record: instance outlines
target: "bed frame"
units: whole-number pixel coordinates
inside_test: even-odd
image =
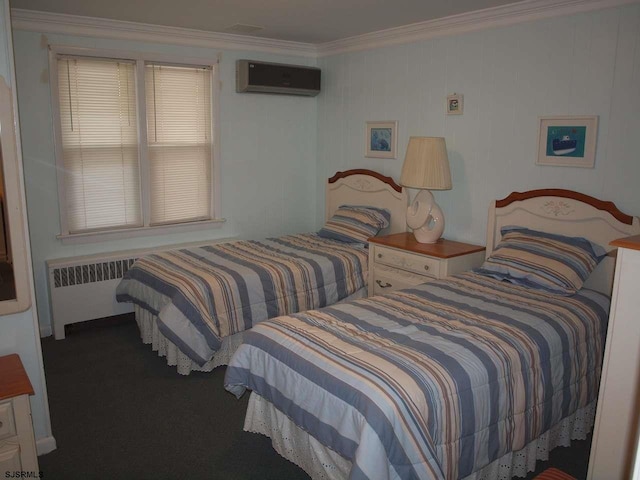
[[[408,193],[391,178],[370,170],[362,169],[354,169],[337,173],[328,180],[326,190],[325,218],[329,219],[341,205],[365,205],[388,209],[391,213],[391,224],[382,234],[406,231],[406,211],[408,204]],[[139,327],[143,343],[152,345],[152,349],[165,358],[169,366],[176,366],[178,373],[187,376],[193,370],[208,372],[219,366],[228,364],[231,357],[243,340],[243,331],[225,338],[222,343],[221,347],[211,360],[203,366],[199,366],[183,353],[158,330],[157,317],[134,304],[136,321]],[[367,295],[365,287],[343,301],[359,298]]]
[[[615,249],[609,245],[612,240],[622,237],[640,234],[640,218],[624,214],[611,202],[603,201],[577,192],[560,189],[542,189],[523,192],[515,192],[501,200],[493,201],[490,206],[487,233],[486,255],[489,256],[501,238],[500,228],[507,225],[516,225],[547,232],[573,236],[581,236],[599,244],[610,252],[584,284],[588,287],[610,295],[615,263]],[[302,468],[313,478],[343,479],[347,477],[352,463],[319,442],[300,428],[265,399],[252,392],[245,422],[245,430],[266,435],[271,438],[274,449],[281,455]],[[595,401],[566,418],[519,451],[510,453],[496,460],[480,471],[469,476],[464,480],[479,480],[485,478],[509,478],[513,476],[526,476],[527,472],[535,470],[536,460],[545,460],[549,451],[559,445],[568,446],[572,439],[584,439],[592,427],[595,416]]]
[[[526,226],[531,229],[576,237],[583,237],[602,246],[611,254],[602,261],[586,282],[584,286],[611,295],[615,262],[615,248],[608,245],[615,239],[640,233],[640,222],[638,217],[633,217],[622,212],[611,201],[603,201],[587,195],[565,189],[540,189],[523,192],[514,192],[503,199],[494,201],[490,206],[487,233],[486,256],[488,257],[501,239],[500,229],[504,226],[511,225]]]
[[[391,214],[391,225],[380,233],[385,234],[402,232],[407,230],[406,221],[406,213],[409,200],[407,191],[395,182],[392,178],[367,169],[353,169],[342,172],[337,172],[333,177],[329,178],[326,187],[325,204],[325,220],[329,219],[341,205],[361,205],[372,206],[389,210]]]

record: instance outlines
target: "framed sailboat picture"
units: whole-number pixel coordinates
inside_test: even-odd
[[[594,168],[598,120],[598,116],[550,116],[539,118],[539,131],[537,165],[567,166],[590,168]]]

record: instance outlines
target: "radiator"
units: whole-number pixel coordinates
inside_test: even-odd
[[[232,240],[227,238],[204,242],[166,246],[153,249],[137,250],[70,258],[46,260],[47,267],[52,323],[55,339],[65,339],[65,325],[132,312],[134,306],[129,303],[118,303],[115,298],[115,290],[120,280],[136,259],[144,255],[176,248],[194,247]]]

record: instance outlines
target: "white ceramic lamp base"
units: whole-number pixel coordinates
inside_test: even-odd
[[[442,211],[436,202],[431,192],[427,190],[421,190],[416,196],[407,210],[407,225],[411,228],[418,243],[435,243],[442,235],[445,225],[444,216]]]

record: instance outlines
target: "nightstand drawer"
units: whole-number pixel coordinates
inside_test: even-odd
[[[439,277],[439,269],[442,261],[439,259],[392,249],[376,246],[374,254],[374,260],[376,264],[382,264],[416,273],[421,275],[425,275],[436,278]]]
[[[374,274],[373,295],[382,295],[397,290],[411,287],[433,280],[433,277],[418,275],[376,264]]]
[[[14,420],[13,407],[11,402],[7,402],[3,403],[0,403],[0,440],[15,435],[16,433]]]
[[[20,450],[19,445],[12,443],[8,443],[0,446],[0,472],[4,472],[3,478],[10,478],[11,475],[23,470],[20,458]]]

